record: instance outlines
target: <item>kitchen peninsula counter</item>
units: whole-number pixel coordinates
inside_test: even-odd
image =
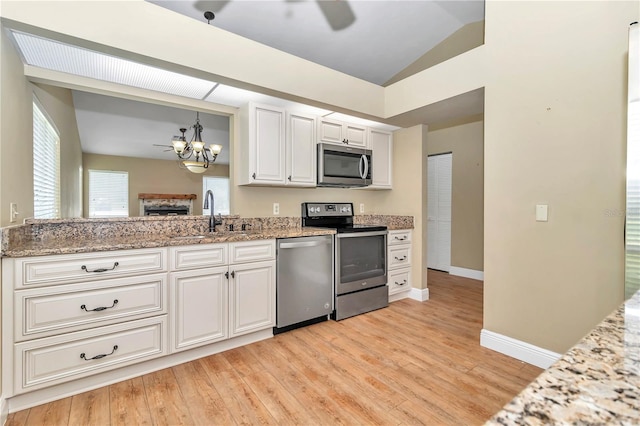
[[[496,425],[589,424],[614,424],[633,425],[640,424],[640,291],[605,319],[585,337],[543,373],[500,411],[485,424]]]

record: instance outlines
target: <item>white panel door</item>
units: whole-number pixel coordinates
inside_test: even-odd
[[[255,141],[255,148],[254,152],[255,158],[255,176],[252,176],[255,182],[268,183],[276,184],[277,183],[284,184],[285,180],[285,169],[284,165],[285,153],[284,147],[285,143],[285,113],[284,109],[273,107],[256,105],[254,115],[253,137]]]
[[[315,116],[295,113],[287,113],[287,120],[286,144],[287,176],[286,185],[297,186],[316,186],[316,120]]]
[[[273,327],[275,323],[275,261],[267,261],[233,265],[229,267],[231,272],[229,305],[230,309],[229,315],[230,321],[230,337],[236,336]]]
[[[428,157],[428,177],[427,213],[428,217],[427,230],[427,267],[448,272],[451,266],[451,221],[452,191],[452,153]]]
[[[170,278],[171,284],[172,313],[171,330],[171,350],[175,352],[222,340],[227,338],[228,300],[228,290],[227,265],[222,267],[210,268],[172,273]]]

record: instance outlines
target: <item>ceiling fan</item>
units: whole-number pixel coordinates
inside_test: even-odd
[[[352,9],[347,0],[315,0],[325,18],[334,31],[338,31],[349,27],[356,19]],[[218,14],[231,0],[223,0],[221,1],[206,2],[198,1],[195,3],[195,7],[203,11],[208,23],[215,18],[215,14],[210,10],[214,10]],[[287,2],[294,2],[300,0],[283,0]],[[207,6],[207,10],[203,10],[203,6]]]
[[[168,145],[154,144],[152,146],[162,147],[166,147],[168,149],[164,149],[163,152],[173,151],[174,150],[173,146]]]

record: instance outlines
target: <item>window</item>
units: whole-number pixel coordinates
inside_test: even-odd
[[[203,203],[207,190],[212,190],[214,197],[214,214],[230,215],[230,211],[229,178],[225,177],[203,177]],[[210,214],[209,209],[203,210],[204,215]]]
[[[128,217],[129,213],[128,198],[129,200],[128,181],[128,172],[119,171],[89,170],[89,218],[106,217]]]
[[[58,218],[60,213],[60,136],[52,122],[45,114],[44,110],[34,97],[33,104],[33,151],[34,203],[34,217],[45,219]]]

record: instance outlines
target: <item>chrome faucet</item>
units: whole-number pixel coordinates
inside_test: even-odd
[[[209,209],[209,197],[211,200],[209,220],[209,232],[215,232],[215,225],[222,225],[222,220],[221,213],[219,219],[215,219],[214,206],[214,195],[211,190],[207,190],[204,202],[203,209]]]

